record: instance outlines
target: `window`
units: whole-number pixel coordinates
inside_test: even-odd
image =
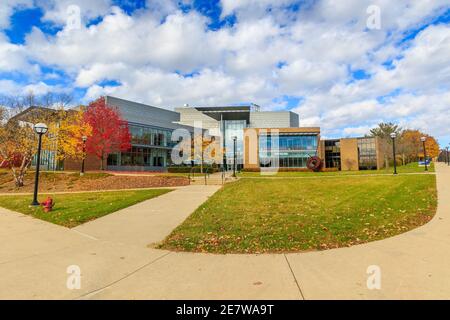
[[[365,170],[376,169],[377,167],[376,139],[374,138],[358,138],[359,166],[360,170]]]
[[[162,146],[167,147],[170,140],[172,131],[170,130],[159,129],[138,125],[131,124],[129,127],[130,133],[132,137],[130,142],[135,145],[150,146],[154,145],[155,146]]]
[[[325,157],[326,167],[329,168],[339,168],[340,170],[341,164],[340,145],[340,141],[338,140],[325,140]]]
[[[318,139],[317,135],[310,135],[280,134],[278,137],[278,148],[276,147],[277,143],[277,138],[269,135],[261,135],[259,138],[259,147],[260,167],[267,167],[275,164],[273,160],[278,159],[279,163],[279,167],[298,168],[305,168],[309,157],[317,155],[317,147]]]
[[[247,126],[246,120],[224,120],[225,138],[226,156],[228,164],[233,164],[234,160],[234,142],[233,137],[237,137],[236,144],[236,158],[237,164],[243,164],[243,134],[244,130]]]
[[[107,165],[110,166],[117,166],[118,164],[118,154],[114,153],[115,154],[109,154],[107,160]]]

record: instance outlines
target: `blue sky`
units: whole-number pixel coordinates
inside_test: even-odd
[[[211,105],[257,103],[267,110],[291,110],[299,113],[302,126],[317,125],[322,127],[324,137],[360,136],[381,121],[395,121],[405,128],[417,128],[436,136],[442,145],[450,143],[450,133],[447,122],[450,115],[450,67],[447,59],[450,48],[450,7],[447,1],[371,1],[351,0],[337,3],[333,1],[251,0],[181,1],[59,0],[7,0],[0,10],[0,69],[0,95],[17,95],[32,91],[37,95],[53,92],[73,93],[75,103],[86,103],[100,95],[109,94],[170,109],[188,103],[192,105]],[[371,28],[368,23],[371,16],[370,5],[379,7],[379,28]],[[71,24],[78,9],[80,25],[75,28]]]

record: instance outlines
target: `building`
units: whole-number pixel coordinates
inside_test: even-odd
[[[165,171],[173,164],[171,155],[172,151],[179,141],[173,141],[173,132],[178,129],[183,129],[192,134],[199,128],[203,134],[211,136],[221,151],[220,157],[214,159],[219,166],[231,169],[234,164],[234,156],[238,168],[257,171],[267,167],[286,168],[290,170],[305,169],[309,158],[317,156],[323,160],[323,167],[330,170],[349,170],[380,169],[383,165],[383,157],[377,138],[353,138],[321,140],[319,127],[300,127],[299,115],[290,111],[261,111],[259,106],[253,104],[240,106],[202,107],[183,106],[172,111],[114,97],[108,96],[104,98],[107,104],[118,109],[122,117],[128,124],[132,138],[130,150],[111,154],[105,160],[104,166],[107,170],[118,171]],[[48,169],[80,170],[80,161],[65,159],[63,164],[49,161]],[[85,163],[86,170],[99,170],[101,161],[92,156],[87,156]],[[195,161],[191,159],[183,164],[190,164]]]
[[[122,118],[128,122],[128,126],[131,134],[131,143],[132,147],[129,151],[109,154],[104,167],[112,171],[165,171],[167,167],[171,165],[171,150],[177,143],[171,140],[173,131],[182,128],[187,130],[192,133],[194,128],[178,124],[180,117],[179,113],[165,109],[155,107],[110,96],[106,96],[105,101],[107,105],[117,108]],[[99,160],[89,157],[86,162],[87,169],[99,168]],[[80,167],[78,162],[66,161],[65,166],[65,170],[76,170]]]
[[[305,128],[299,128],[299,116],[295,113],[288,111],[261,111],[258,105],[250,105],[246,106],[234,106],[212,107],[208,108],[202,107],[189,107],[177,108],[174,110],[180,114],[180,119],[179,124],[195,127],[202,126],[210,136],[221,136],[225,138],[222,141],[225,152],[224,153],[222,162],[226,167],[231,168],[234,162],[234,140],[236,140],[236,162],[238,167],[249,168],[249,158],[245,158],[244,154],[249,147],[248,141],[243,138],[248,137],[251,131],[259,133],[266,129],[274,130],[279,129],[283,131],[290,130],[289,134],[291,138],[297,135],[304,136],[305,132]],[[308,148],[316,152],[318,143],[319,131],[317,127],[313,132],[309,133],[315,138],[309,141]],[[255,141],[255,145],[259,146],[259,142]],[[257,152],[258,146],[252,151]]]
[[[360,137],[357,138],[330,139],[321,141],[322,159],[324,159],[324,167],[327,168],[345,171],[379,169],[383,168],[384,164],[384,154],[383,154],[379,139],[374,137]]]

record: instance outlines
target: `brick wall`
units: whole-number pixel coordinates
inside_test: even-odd
[[[340,139],[341,161],[341,171],[359,171],[359,165],[358,144],[358,140],[355,138]]]

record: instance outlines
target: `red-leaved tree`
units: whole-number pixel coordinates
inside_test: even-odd
[[[101,162],[100,170],[104,170],[103,163],[105,158],[111,153],[125,151],[129,150],[131,147],[131,136],[127,122],[122,119],[118,110],[117,109],[107,105],[104,96],[95,101],[90,103],[84,115],[84,119],[92,128],[92,136],[86,141],[86,153],[95,155]]]

